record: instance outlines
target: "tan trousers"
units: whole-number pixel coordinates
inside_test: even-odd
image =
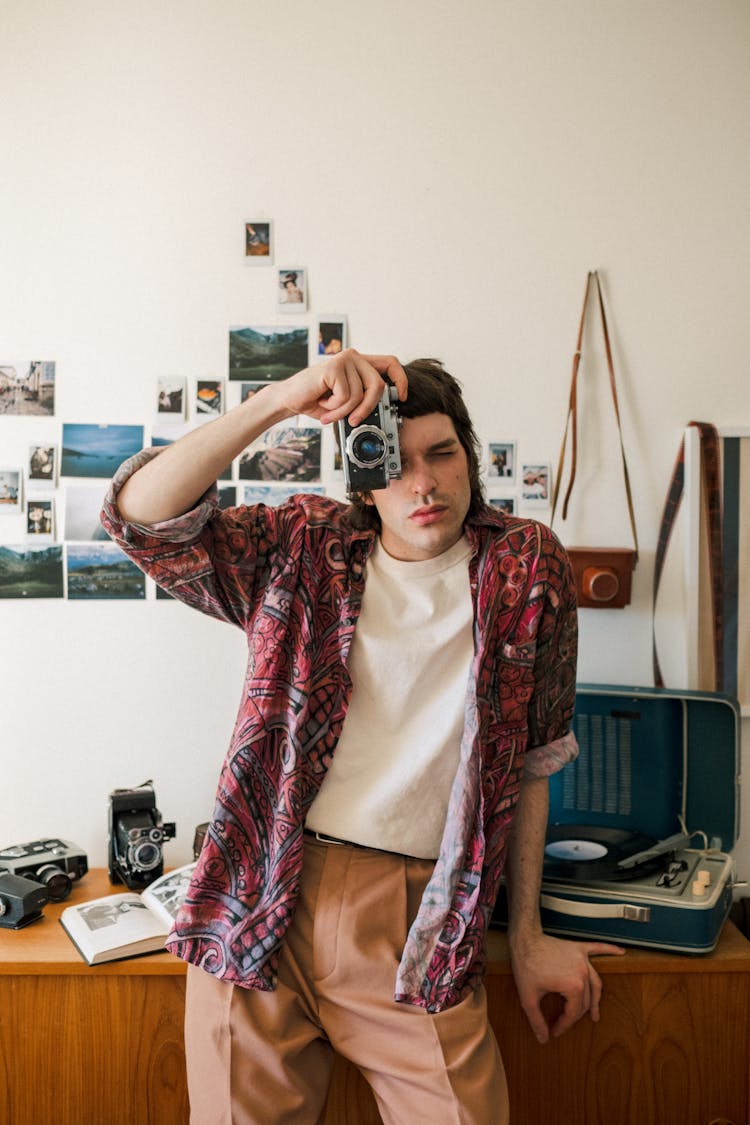
[[[371,1085],[384,1125],[508,1125],[508,1095],[503,1065],[487,1016],[484,988],[453,1008],[435,1015],[393,1001],[395,974],[408,930],[434,863],[376,852],[306,840],[300,901],[282,953],[277,990],[270,992],[252,991],[223,982],[190,965],[187,980],[186,1044],[192,1125],[316,1125],[323,1113],[335,1050],[355,1064]]]

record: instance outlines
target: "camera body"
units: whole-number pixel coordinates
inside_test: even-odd
[[[10,846],[0,850],[0,870],[44,886],[50,900],[54,902],[64,901],[70,894],[73,882],[85,875],[88,870],[87,856],[83,850],[72,842],[56,838],[46,838],[22,844]]]
[[[164,870],[162,845],[166,840],[174,838],[176,832],[175,823],[164,823],[156,802],[155,792],[150,781],[132,789],[115,789],[109,796],[108,831],[108,866],[111,881],[123,883],[132,890],[140,890],[162,875]]]
[[[348,419],[342,419],[337,424],[342,457],[345,484],[348,495],[386,488],[391,478],[401,477],[401,464],[398,434],[400,420],[396,406],[398,395],[397,388],[387,384],[378,405],[364,420],[354,427],[350,426]]]
[[[49,895],[46,887],[29,879],[6,872],[0,872],[0,927],[19,929],[42,918],[42,908],[49,902]]]

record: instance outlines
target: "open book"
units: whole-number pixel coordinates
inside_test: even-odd
[[[196,864],[193,862],[162,875],[140,893],[128,892],[105,896],[65,908],[60,917],[61,923],[86,962],[91,965],[162,950],[178,909],[187,892],[188,885]]]

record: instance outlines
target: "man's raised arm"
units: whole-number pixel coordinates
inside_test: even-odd
[[[117,505],[121,515],[127,522],[150,525],[174,518],[189,510],[241,452],[272,425],[302,413],[327,425],[349,415],[354,425],[374,409],[382,393],[383,376],[387,375],[396,387],[402,400],[406,398],[407,380],[401,364],[392,356],[364,356],[350,348],[324,362],[304,369],[286,380],[268,385],[220,418],[200,426],[169,446],[130,477],[118,494]]]

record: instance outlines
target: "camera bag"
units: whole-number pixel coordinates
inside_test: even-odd
[[[618,431],[628,511],[634,544],[633,548],[593,547],[566,547],[571,563],[575,580],[579,608],[620,608],[630,603],[632,574],[638,560],[638,543],[631,489],[622,433],[615,374],[606,316],[598,270],[588,272],[573,364],[568,409],[553,493],[551,522],[554,522],[563,470],[569,430],[571,437],[571,456],[570,477],[562,507],[562,519],[566,520],[571,495],[576,478],[578,439],[578,380],[586,315],[591,289],[595,286],[598,299],[611,391]]]

